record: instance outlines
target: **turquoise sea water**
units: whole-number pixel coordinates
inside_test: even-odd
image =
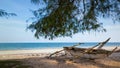
[[[19,50],[23,49],[21,50],[28,49],[35,49],[48,48],[61,48],[67,46],[71,46],[77,44],[77,42],[75,43],[0,43],[0,50]],[[80,44],[82,45],[78,47],[86,47],[84,48],[88,47],[91,47],[97,44],[98,43],[96,43],[90,42],[92,43],[88,43]],[[120,42],[115,43],[109,42],[111,43],[108,43],[104,46],[119,46],[120,48]]]

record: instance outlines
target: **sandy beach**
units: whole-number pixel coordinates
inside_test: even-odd
[[[56,51],[58,51],[62,49],[63,48],[58,48],[54,49],[50,48],[52,49],[40,49],[34,50],[36,49],[32,50],[14,50],[0,51],[0,60],[19,60],[25,64],[31,66],[31,68],[120,68],[120,53],[114,53],[108,57],[100,59],[91,60],[83,58],[77,59],[73,59],[72,61],[68,59],[65,57],[55,57],[51,59],[46,58],[46,56],[48,56],[52,53]],[[108,48],[104,48],[110,50],[111,50],[112,47],[106,47]],[[74,61],[76,62],[73,62]]]
[[[0,51],[0,60],[11,59],[21,59],[25,58],[38,57],[43,57],[47,56],[56,51],[58,51],[62,49],[63,48],[53,48],[49,49],[51,48],[47,48],[45,49],[38,49],[24,50],[4,50]]]

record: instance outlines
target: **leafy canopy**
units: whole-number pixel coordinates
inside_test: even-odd
[[[35,30],[35,37],[39,38],[40,37],[48,38],[49,39],[53,39],[57,37],[61,37],[70,36],[70,37],[74,34],[79,32],[92,31],[90,30],[99,31],[106,31],[102,26],[102,22],[101,24],[98,20],[99,17],[108,18],[110,18],[116,21],[120,21],[120,0],[31,0],[32,3],[37,4],[43,4],[44,6],[45,7],[41,7],[37,10],[33,11],[34,16],[35,20],[28,28],[32,30]]]
[[[8,18],[10,16],[16,16],[16,14],[14,13],[9,13],[2,9],[0,9],[0,17],[7,17]]]

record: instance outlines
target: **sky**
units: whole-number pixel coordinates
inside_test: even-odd
[[[30,0],[0,0],[0,9],[3,9],[7,11],[8,12],[13,12],[17,14],[17,16],[9,17],[8,19],[4,17],[0,17],[0,43],[19,42],[100,42],[105,40],[110,37],[111,37],[110,43],[111,42],[120,42],[120,24],[119,22],[115,23],[113,23],[111,19],[106,19],[100,18],[99,21],[104,23],[104,28],[106,28],[107,32],[85,32],[84,34],[80,33],[78,33],[72,36],[72,38],[70,37],[62,37],[51,40],[45,39],[44,38],[36,39],[34,36],[34,32],[30,32],[32,31],[26,29],[29,23],[30,25],[31,21],[26,22],[26,20],[27,20],[31,17],[33,17],[33,15],[31,11],[29,10],[33,10],[37,9],[43,5],[35,5],[30,2]]]

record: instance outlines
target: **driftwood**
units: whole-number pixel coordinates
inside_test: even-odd
[[[100,46],[96,49],[101,49],[110,39],[109,37],[106,41],[99,43],[95,46],[92,47],[85,50],[86,54],[88,52],[92,52],[95,47]]]
[[[49,55],[49,59],[52,55],[54,55],[63,51],[65,50],[63,49],[58,51],[57,51]],[[81,44],[85,44],[83,43],[79,43],[75,45],[74,45],[68,48],[70,49],[80,45]]]
[[[49,58],[50,57],[53,55],[61,52],[65,50],[59,50],[61,51],[57,51],[51,54],[50,54]]]
[[[107,40],[101,43],[99,43],[99,47],[96,49],[100,49],[112,38],[108,38]]]
[[[80,58],[78,57],[91,58],[99,58],[106,57],[110,55],[115,52],[119,52],[115,50],[118,48],[116,47],[111,51],[109,51],[101,48],[111,39],[109,37],[106,41],[99,43],[96,45],[90,48],[79,48],[75,46],[79,46],[81,44],[74,45],[70,47],[63,47],[63,50],[61,50],[51,54],[49,57],[49,58],[53,56],[53,55],[57,55],[56,54],[61,52],[64,51],[65,55],[67,55],[71,56],[75,58],[75,57]],[[97,47],[97,48],[96,49],[96,47]]]
[[[92,49],[92,53],[91,51],[89,52],[85,52],[86,48],[75,48],[69,49],[66,47],[64,48],[67,53],[70,53],[68,54],[74,57],[79,57],[92,58],[101,58],[106,57],[110,55],[114,52],[116,52],[114,51],[118,48],[115,48],[111,51],[106,50],[102,49]]]

